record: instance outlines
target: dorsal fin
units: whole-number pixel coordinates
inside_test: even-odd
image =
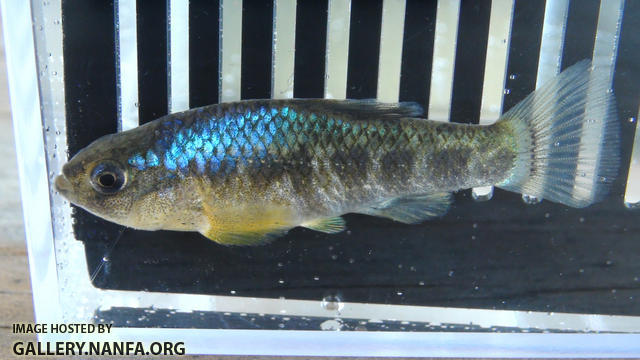
[[[357,212],[375,216],[383,217],[404,223],[411,224],[419,223],[426,220],[442,216],[447,213],[451,203],[452,198],[450,193],[437,193],[433,194],[424,194],[394,198],[375,205]]]
[[[300,105],[306,105],[312,108],[328,113],[336,113],[347,114],[356,118],[392,119],[406,117],[416,117],[424,114],[424,110],[421,105],[415,102],[385,103],[379,102],[374,99],[364,99],[360,100],[352,99],[345,100],[329,99],[316,99],[312,100],[293,100],[294,104],[300,102]]]

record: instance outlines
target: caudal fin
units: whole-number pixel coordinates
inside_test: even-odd
[[[496,126],[504,127],[514,135],[517,158],[510,177],[496,186],[506,190],[523,193],[574,207],[585,207],[599,201],[608,194],[612,182],[617,175],[620,161],[620,127],[615,108],[615,99],[609,87],[609,76],[603,71],[593,69],[590,61],[584,60],[570,67],[530,95],[503,115]]]

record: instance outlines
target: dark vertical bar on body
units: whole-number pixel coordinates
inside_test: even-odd
[[[243,0],[242,28],[242,49],[241,82],[241,99],[261,99],[270,98],[271,86],[272,52],[273,10],[273,1],[255,0]]]
[[[595,35],[596,31],[600,1],[596,0],[572,0],[569,5],[567,24],[561,70],[562,70],[584,59],[591,59],[593,52]]]
[[[347,98],[352,98],[359,99],[376,97],[379,57],[382,8],[382,0],[352,0],[351,7],[351,14],[349,46],[349,54],[347,76]]]
[[[476,1],[472,0],[462,0],[460,8],[460,13],[456,54],[451,112],[451,121],[462,123],[478,123],[479,119],[484,75],[484,60],[486,56],[491,6],[491,0]]]
[[[167,61],[168,57],[167,20],[167,1],[145,1],[139,0],[137,4],[138,44],[138,64],[140,120],[140,125],[167,114],[168,110],[168,72]]]
[[[429,102],[429,91],[431,84],[431,77],[437,5],[437,1],[407,0],[405,20],[399,100],[417,102],[427,109]]]
[[[322,98],[324,94],[325,60],[327,25],[328,0],[318,0],[316,1],[300,1],[297,5],[296,14],[295,61],[294,76],[295,80],[294,85],[294,97],[299,98]]]
[[[189,33],[190,93],[190,107],[197,107],[217,103],[219,96],[219,28],[220,8],[219,1],[203,0],[191,0],[189,11]]]
[[[544,20],[545,4],[545,0],[515,0],[514,15],[512,27],[507,76],[505,87],[507,90],[504,97],[503,104],[503,112],[507,111],[535,90],[539,55],[542,36],[542,25]]]

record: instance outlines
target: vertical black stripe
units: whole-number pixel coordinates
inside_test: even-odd
[[[542,33],[542,27],[544,19],[545,0],[516,0],[514,8],[514,15],[512,26],[506,86],[507,91],[505,93],[503,107],[503,111],[506,111],[523,99],[530,93],[535,90],[536,80]]]
[[[273,0],[243,0],[242,29],[242,55],[241,78],[241,99],[258,99],[269,98],[271,94],[272,39],[273,29]]]
[[[614,77],[614,92],[616,96],[618,113],[622,126],[622,159],[621,170],[615,192],[623,192],[629,168],[629,164],[638,116],[640,96],[640,35],[640,5],[640,1],[627,1],[625,5]],[[630,121],[633,117],[634,121]]]
[[[562,66],[563,70],[581,60],[586,59],[591,59],[593,52],[599,9],[599,0],[571,0],[569,7],[566,32],[563,51]]]
[[[69,156],[72,156],[97,138],[117,131],[115,35],[115,11],[113,2],[96,0],[84,1],[63,0],[62,4],[65,95],[66,101],[65,108]],[[93,272],[98,266],[106,251],[118,234],[120,226],[99,218],[73,205],[73,227],[76,239],[84,241],[89,273]],[[91,280],[98,287],[104,283],[102,275]]]
[[[140,123],[143,124],[167,114],[168,110],[168,72],[167,61],[168,57],[167,20],[167,1],[137,1],[137,22],[138,56],[139,106]]]
[[[378,66],[379,60],[382,6],[382,0],[352,0],[351,10],[348,69],[347,76],[347,98],[375,98],[377,90]]]
[[[451,113],[450,119],[454,122],[469,123],[478,123],[480,112],[486,53],[490,18],[491,0],[478,1],[474,0],[464,0],[461,2],[455,64]]]
[[[435,24],[437,8],[437,1],[408,0],[406,4],[401,73],[399,101],[414,101],[420,103],[426,111],[428,107],[433,55]]]
[[[64,0],[62,4],[63,26],[63,44],[65,87],[69,156],[73,155],[97,138],[117,131],[116,84],[114,7],[113,2],[101,1],[76,1]]]
[[[190,107],[198,107],[218,102],[219,94],[219,13],[220,6],[218,1],[204,0],[191,0],[189,6],[189,34],[190,98]]]
[[[297,3],[296,19],[295,61],[294,80],[294,96],[297,98],[321,98],[324,94],[324,79],[325,73],[327,21],[328,0],[317,0],[313,1],[301,1]]]

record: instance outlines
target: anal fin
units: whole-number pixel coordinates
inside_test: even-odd
[[[339,233],[345,229],[345,223],[344,219],[338,216],[339,217],[324,218],[316,219],[312,221],[304,223],[299,225],[313,230],[330,234]]]
[[[443,193],[423,194],[394,198],[356,212],[370,215],[388,218],[402,223],[413,224],[419,223],[429,219],[437,218],[446,214],[452,201],[452,197],[450,193]]]
[[[205,228],[200,231],[201,234],[213,241],[223,245],[249,246],[266,244],[286,234],[289,229],[296,226],[292,222],[292,212],[288,208],[276,206],[268,206],[264,207],[250,206],[223,208],[214,208],[208,205],[204,205],[204,212],[207,222]]]
[[[216,242],[223,245],[246,246],[254,246],[267,244],[280,237],[285,235],[288,229],[280,229],[268,233],[262,232],[230,232],[211,234],[203,234],[203,235]]]

